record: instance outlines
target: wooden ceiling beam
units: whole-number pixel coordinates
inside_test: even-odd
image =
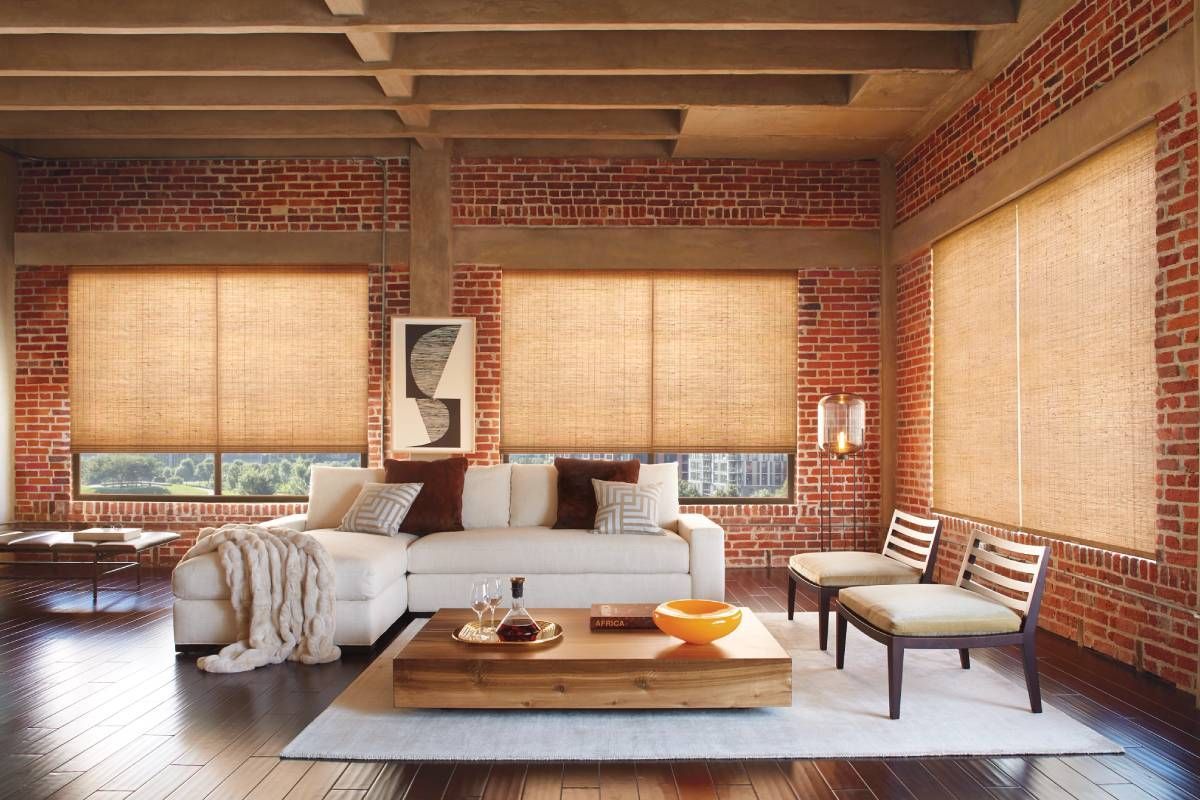
[[[232,112],[189,111],[163,112],[0,112],[0,138],[21,139],[141,139],[150,138],[169,139],[240,138],[331,139],[410,137],[558,139],[670,139],[679,134],[679,114],[675,111],[649,110],[581,111],[505,111],[446,112],[437,116],[428,128],[411,130],[393,113],[368,111],[308,112],[274,111]]]
[[[0,110],[364,110],[530,108],[665,108],[690,106],[761,107],[840,107],[848,103],[846,76],[757,76],[618,76],[532,77],[520,76],[424,77],[419,85],[407,84],[412,96],[386,97],[371,77],[243,77],[236,80],[214,77],[81,77],[0,78]]]
[[[364,63],[341,36],[302,34],[219,36],[170,35],[122,36],[0,36],[0,76],[119,76],[124,75],[201,76],[263,76],[374,75],[385,69],[416,75],[590,75],[823,74],[913,72],[959,72],[971,68],[967,33],[908,31],[747,31],[733,32],[683,31],[565,31],[561,32],[445,33],[395,35],[395,54],[387,66]]]
[[[837,0],[638,0],[524,0],[520,3],[457,0],[325,0],[335,18],[323,13],[319,5],[307,0],[129,0],[108,3],[67,0],[9,3],[0,22],[0,31],[19,34],[272,33],[379,31],[402,33],[495,30],[551,30],[584,29],[625,30],[668,29],[746,30],[879,29],[940,30],[982,29],[1009,24],[1015,20],[1012,0]]]

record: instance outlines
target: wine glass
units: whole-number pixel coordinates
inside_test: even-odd
[[[488,606],[490,613],[490,628],[495,630],[495,616],[497,607],[499,606],[504,596],[504,585],[502,579],[498,577],[491,577],[486,581],[487,589],[486,595]]]
[[[481,580],[472,582],[471,593],[471,608],[476,612],[478,619],[478,625],[481,630],[483,629],[482,618],[483,612],[489,608],[488,589],[488,583],[484,580]]]

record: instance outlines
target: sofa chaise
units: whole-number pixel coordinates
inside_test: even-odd
[[[470,583],[485,576],[526,575],[527,603],[532,607],[587,607],[596,602],[655,602],[688,597],[721,600],[724,596],[724,531],[704,515],[680,513],[676,464],[642,465],[639,483],[663,483],[660,518],[665,535],[597,534],[587,530],[553,529],[557,510],[557,472],[552,465],[502,464],[468,469],[463,494],[462,529],[420,536],[401,534],[392,537],[334,530],[366,482],[383,482],[383,469],[313,467],[308,512],[263,523],[309,532],[327,549],[336,564],[335,642],[340,645],[369,646],[408,610],[419,613],[468,605]],[[181,562],[173,573],[175,643],[178,647],[225,645],[238,637],[226,579],[215,552]]]

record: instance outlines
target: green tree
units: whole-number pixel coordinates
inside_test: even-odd
[[[208,482],[212,480],[214,472],[214,463],[212,457],[206,457],[197,464],[195,468],[195,480],[199,482]]]
[[[240,474],[238,488],[240,494],[251,495],[270,495],[275,494],[279,481],[279,477],[274,465],[266,464],[248,464]]]
[[[181,482],[193,482],[196,478],[196,463],[192,458],[186,457],[180,461],[179,465],[175,468],[175,475]]]
[[[89,458],[85,461],[81,478],[84,485],[121,486],[148,486],[162,479],[165,465],[157,456],[129,454],[108,454]]]

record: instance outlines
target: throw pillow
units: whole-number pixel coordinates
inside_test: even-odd
[[[558,499],[557,506],[557,519],[553,527],[557,529],[594,529],[597,507],[595,489],[591,483],[592,479],[633,484],[637,482],[641,463],[635,460],[616,461],[556,458]]]
[[[592,479],[598,508],[595,518],[595,532],[602,534],[663,534],[664,530],[658,524],[660,499],[662,494],[662,484],[658,483],[640,485],[618,482],[610,482]]]
[[[385,483],[366,483],[336,530],[393,536],[399,532],[399,528],[423,486],[418,483],[389,484]]]
[[[463,494],[468,461],[463,456],[433,461],[402,461],[390,459],[385,460],[385,480],[389,483],[422,483],[423,487],[400,527],[400,532],[422,535],[442,531],[463,531],[462,516]]]

